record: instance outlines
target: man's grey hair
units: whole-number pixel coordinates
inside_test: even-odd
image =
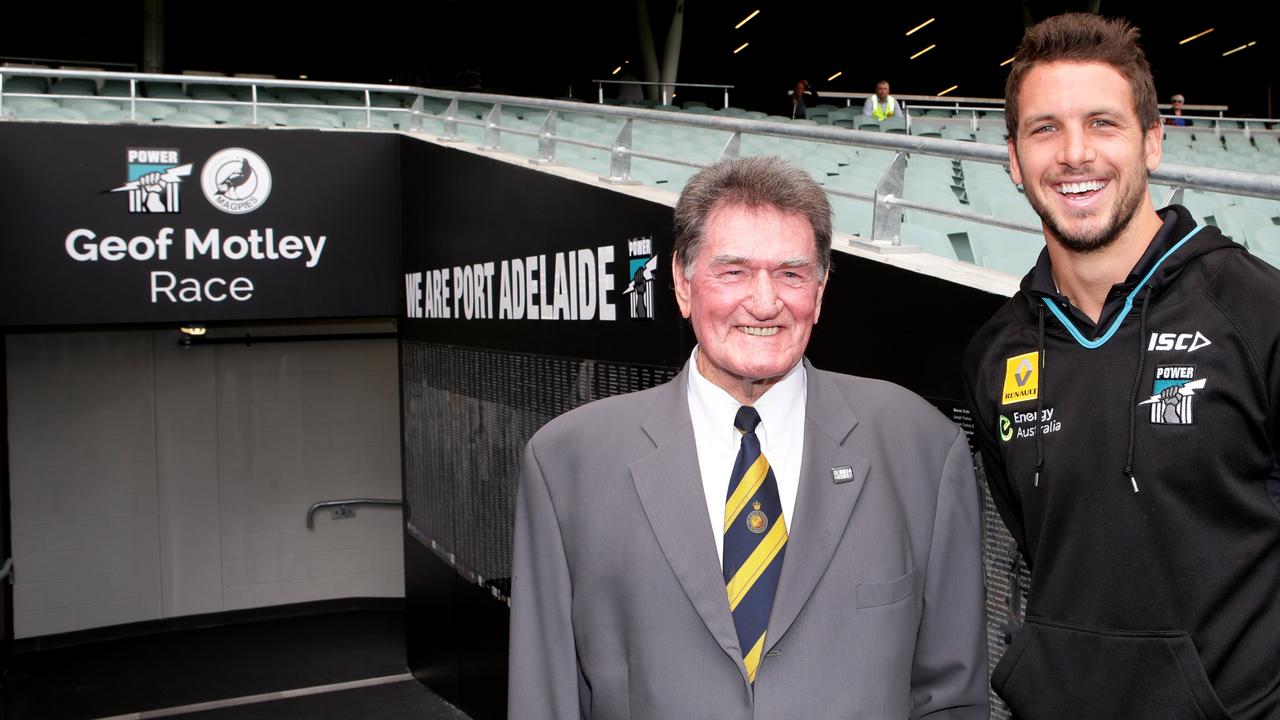
[[[691,178],[681,192],[674,211],[674,253],[687,278],[692,278],[695,263],[704,243],[705,224],[712,212],[722,207],[739,206],[751,209],[773,209],[784,214],[798,213],[806,217],[815,234],[815,254],[821,277],[825,278],[831,263],[832,211],[826,194],[807,172],[782,158],[773,156],[730,159],[720,161]]]

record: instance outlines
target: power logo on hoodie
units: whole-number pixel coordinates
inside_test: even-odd
[[[1193,410],[1193,401],[1196,396],[1196,392],[1203,389],[1206,383],[1206,378],[1196,378],[1195,365],[1158,365],[1155,370],[1155,376],[1150,397],[1138,403],[1139,406],[1150,406],[1150,422],[1154,424],[1167,425],[1189,425],[1194,423]]]

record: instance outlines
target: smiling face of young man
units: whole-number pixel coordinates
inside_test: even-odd
[[[771,207],[754,208],[732,205],[715,208],[706,219],[701,250],[693,261],[692,276],[688,277],[677,259],[672,262],[677,300],[683,316],[690,320],[699,344],[696,360],[703,376],[745,404],[752,403],[802,359],[812,328],[820,314],[825,277],[817,262],[814,232],[804,214],[783,213]]]
[[[1161,131],[1158,125],[1146,129],[1139,123],[1129,82],[1115,68],[1105,63],[1056,61],[1033,66],[1021,83],[1017,134],[1008,141],[1013,181],[1023,184],[1027,198],[1044,223],[1047,239],[1074,253],[1098,252],[1137,230],[1134,219],[1155,215],[1148,192],[1148,173],[1158,166],[1161,156]]]

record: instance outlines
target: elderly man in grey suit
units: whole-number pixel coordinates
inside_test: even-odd
[[[774,157],[720,162],[691,179],[676,204],[673,276],[678,303],[699,341],[683,371],[666,385],[589,404],[547,423],[530,441],[523,460],[516,517],[508,716],[514,720],[585,718],[663,719],[987,718],[988,710],[978,499],[966,437],[920,397],[890,383],[818,371],[802,357],[817,319],[830,265],[831,211],[823,190],[802,171]]]

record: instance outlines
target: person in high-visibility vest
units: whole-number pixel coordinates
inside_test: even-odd
[[[887,80],[882,80],[877,83],[875,95],[868,97],[864,104],[863,114],[875,118],[878,122],[898,114],[898,103],[889,93],[889,84]]]

